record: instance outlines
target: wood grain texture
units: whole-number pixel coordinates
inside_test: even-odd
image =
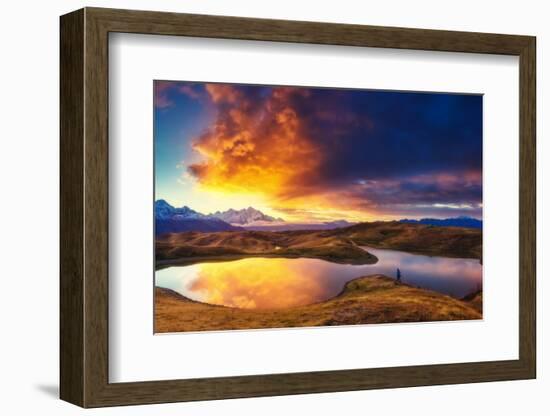
[[[519,227],[520,231],[519,298],[520,311],[519,324],[519,334],[520,340],[519,351],[520,359],[529,370],[532,378],[536,378],[536,41],[533,37],[520,54],[520,101],[519,105],[520,123],[520,142],[519,146],[520,160],[520,183],[519,187],[520,201],[519,213],[520,221]]]
[[[86,8],[87,13],[100,23],[104,29],[113,32],[137,33],[214,38],[239,39],[337,45],[429,50],[498,54],[519,54],[528,43],[530,38],[525,36],[418,29],[312,22],[188,14],[93,8]]]
[[[61,397],[69,402],[88,407],[312,393],[534,378],[536,373],[535,296],[535,43],[534,37],[380,27],[137,11],[88,8],[61,17]],[[341,45],[516,55],[520,57],[520,267],[519,274],[520,296],[519,360],[352,370],[127,383],[109,383],[108,378],[108,38],[108,32],[117,32]]]
[[[100,23],[86,12],[85,31],[85,42],[86,48],[84,54],[86,65],[84,69],[85,89],[84,99],[85,103],[84,154],[85,163],[84,180],[85,191],[84,204],[85,215],[84,219],[85,249],[84,261],[85,315],[84,329],[86,336],[84,355],[86,367],[85,380],[85,407],[96,401],[108,379],[108,203],[109,186],[108,181],[108,33],[100,28]]]
[[[83,213],[83,169],[84,165],[83,146],[84,116],[83,112],[84,98],[84,81],[83,77],[84,59],[84,11],[78,11],[61,19],[60,26],[61,33],[60,40],[60,209],[60,397],[75,404],[84,405],[83,379],[85,372],[82,352],[84,347],[83,312],[84,297],[83,282],[83,256],[84,250]]]

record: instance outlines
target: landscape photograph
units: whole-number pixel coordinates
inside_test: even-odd
[[[482,213],[482,95],[435,92],[419,92],[157,80],[154,87],[154,333],[168,333],[474,320],[483,319]]]

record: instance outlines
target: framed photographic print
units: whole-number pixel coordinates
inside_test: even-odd
[[[85,407],[91,407],[522,379],[536,377],[535,284],[535,37],[89,8],[61,16],[61,399]]]

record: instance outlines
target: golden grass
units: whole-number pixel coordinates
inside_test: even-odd
[[[359,247],[348,238],[317,231],[294,231],[280,232],[258,231],[232,231],[211,233],[197,232],[189,232],[168,234],[156,240],[156,260],[160,264],[182,259],[231,258],[258,256],[269,256],[293,258],[302,257],[322,259],[337,263],[358,264],[369,264],[377,262],[377,258]]]
[[[433,255],[452,257],[481,258],[481,230],[453,227],[437,227],[426,225],[394,222],[384,222],[362,223],[349,227],[332,230],[317,231],[313,230],[287,231],[235,231],[207,233],[203,232],[187,232],[167,234],[156,239],[156,255],[157,265],[180,261],[201,260],[212,258],[226,259],[255,256],[300,257],[316,258],[338,263],[357,264],[371,264],[377,261],[376,257],[360,248],[361,244],[381,248],[387,248]]]
[[[401,223],[396,221],[390,222],[379,222],[363,223],[341,229],[334,230],[333,233],[343,235],[359,245],[368,245],[378,248],[385,248],[439,256],[473,258],[481,259],[482,247],[482,231],[478,229],[455,227],[439,227],[430,225]]]
[[[481,314],[483,313],[483,295],[481,290],[466,296],[462,300],[468,303]]]
[[[394,279],[381,275],[373,275],[358,278],[347,283],[339,295],[326,301],[310,305],[280,310],[266,310],[238,309],[195,302],[171,290],[157,287],[155,293],[155,333],[174,332],[218,330],[272,328],[299,327],[385,323],[461,320],[481,319],[481,313],[470,303],[430,291],[396,283]]]

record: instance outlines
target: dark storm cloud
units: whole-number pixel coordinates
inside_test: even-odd
[[[471,210],[479,216],[481,203],[482,137],[482,96],[476,95],[443,94],[312,88],[242,86],[226,84],[203,84],[189,89],[188,94],[206,94],[217,115],[211,127],[194,141],[194,147],[206,160],[190,167],[190,172],[206,186],[265,193],[279,202],[323,195],[324,199],[336,196],[333,204],[374,210],[382,212],[405,207],[412,213],[433,210]]]
[[[309,136],[321,146],[328,157],[323,165],[323,171],[327,179],[336,181],[359,178],[373,179],[411,175],[434,172],[458,172],[481,169],[482,157],[482,138],[481,96],[466,95],[406,93],[345,90],[333,92],[329,90],[314,90],[309,98],[296,97],[295,106]]]

